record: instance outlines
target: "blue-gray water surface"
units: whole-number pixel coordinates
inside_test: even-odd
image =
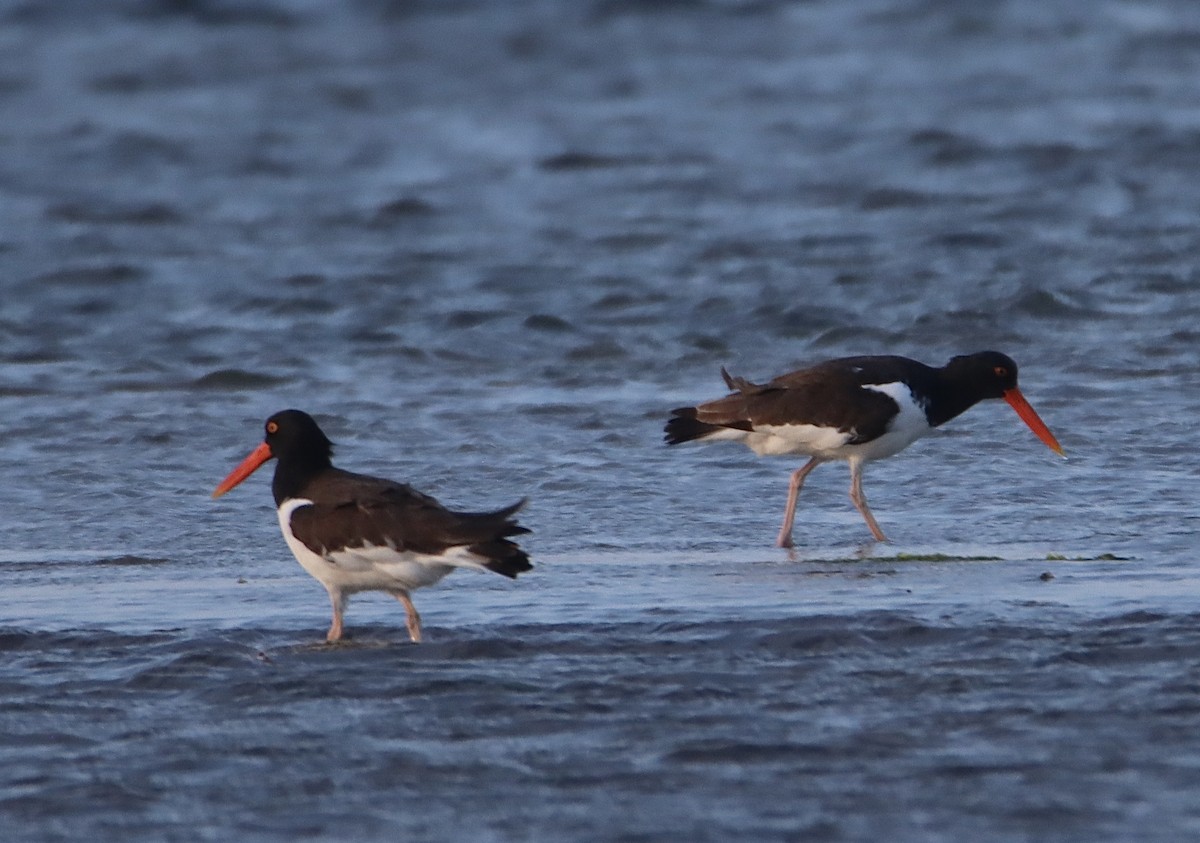
[[[1175,841],[1200,838],[1200,621],[1195,420],[1200,412],[1200,7],[1184,2],[840,0],[466,0],[5,2],[0,2],[0,817],[3,840]],[[990,347],[1020,362],[1022,388],[1069,454],[1059,460],[1000,402],[987,402],[866,475],[866,491],[891,543],[875,545],[848,499],[845,466],[820,467],[801,496],[794,554],[772,548],[794,460],[757,457],[733,445],[663,447],[660,428],[670,408],[723,394],[719,366],[757,380],[830,356],[898,352],[932,363]],[[291,405],[313,412],[336,442],[343,467],[405,480],[458,508],[481,509],[528,496],[526,545],[537,568],[517,581],[465,571],[416,594],[428,642],[410,645],[396,601],[366,594],[350,603],[347,644],[324,646],[329,604],[279,538],[266,469],[217,502],[209,491],[260,439],[265,416]]]

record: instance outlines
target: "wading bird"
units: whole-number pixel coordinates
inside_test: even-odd
[[[458,567],[492,571],[511,578],[532,568],[527,555],[509,537],[529,532],[513,520],[524,500],[494,512],[455,512],[407,485],[337,469],[331,464],[332,444],[309,414],[287,409],[270,417],[265,424],[265,439],[217,487],[211,496],[219,497],[238,485],[272,457],[278,460],[272,486],[283,537],[301,566],[327,588],[334,615],[326,640],[336,642],[343,634],[343,614],[350,594],[378,589],[396,597],[405,607],[407,628],[413,642],[421,642],[421,621],[409,595],[413,590],[434,584]]]
[[[740,441],[759,455],[805,455],[810,460],[792,474],[782,527],[775,544],[790,548],[797,499],[807,475],[823,461],[847,460],[851,476],[850,497],[877,541],[887,540],[869,508],[861,487],[864,463],[893,455],[982,400],[1004,398],[1041,441],[1061,456],[1061,446],[1017,388],[1017,363],[1002,353],[987,351],[953,358],[940,369],[901,356],[862,356],[831,360],[757,384],[720,370],[731,394],[696,406],[675,409],[665,428],[665,441],[671,445],[692,441]]]

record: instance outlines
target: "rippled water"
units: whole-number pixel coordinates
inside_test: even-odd
[[[1189,3],[707,2],[189,2],[130,0],[98,4],[0,3],[0,578],[0,824],[9,840],[447,839],[1178,840],[1200,835],[1200,635],[1196,543],[1200,205],[1200,12]],[[663,448],[660,428],[669,408],[722,394],[719,365],[755,379],[838,354],[902,353],[933,363],[982,347],[1006,351],[1022,365],[1022,388],[1071,456],[1059,462],[998,402],[979,407],[865,477],[873,509],[893,543],[871,547],[839,465],[814,472],[800,501],[795,555],[772,549],[793,463],[726,446]],[[328,601],[280,541],[265,472],[217,503],[207,493],[259,439],[263,417],[292,405],[316,414],[346,467],[409,481],[454,506],[483,509],[526,496],[534,571],[515,582],[462,572],[417,596],[429,643],[408,645],[396,601],[365,594],[348,611],[349,644],[323,647]]]

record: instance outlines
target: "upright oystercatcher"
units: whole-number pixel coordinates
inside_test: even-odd
[[[732,394],[703,404],[673,410],[665,429],[665,441],[671,445],[694,440],[730,440],[744,443],[759,455],[802,454],[811,459],[792,474],[783,523],[776,544],[791,548],[796,502],[806,476],[818,465],[829,460],[847,459],[851,475],[850,497],[878,542],[887,540],[868,507],[862,488],[862,469],[866,462],[891,456],[982,400],[1004,398],[1042,441],[1061,456],[1061,446],[1017,388],[1017,363],[1002,353],[988,351],[954,357],[940,369],[901,356],[865,356],[836,359],[778,377],[762,385],[720,371]]]
[[[410,598],[411,590],[434,584],[457,567],[490,570],[512,578],[532,568],[527,555],[508,537],[529,532],[512,519],[525,500],[493,512],[455,512],[407,485],[337,469],[331,463],[332,444],[311,416],[299,410],[285,410],[270,417],[265,424],[265,441],[253,451],[213,490],[214,499],[231,490],[272,457],[278,460],[272,485],[281,531],[301,567],[323,584],[332,601],[333,619],[326,640],[339,641],[343,631],[343,613],[350,594],[374,589],[392,594],[405,606],[409,635],[415,643],[421,640],[421,620]]]

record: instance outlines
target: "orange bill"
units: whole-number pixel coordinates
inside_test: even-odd
[[[212,498],[218,498],[239,484],[273,456],[269,445],[265,441],[248,455],[216,488],[212,494]]]
[[[1059,455],[1065,457],[1065,454],[1057,440],[1029,403],[1025,399],[1019,389],[1013,387],[1003,393],[1003,397],[1039,439]]]

